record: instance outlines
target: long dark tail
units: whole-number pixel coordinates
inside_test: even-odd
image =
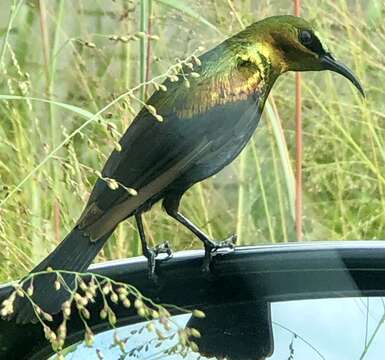
[[[78,228],[74,228],[65,238],[54,251],[32,270],[31,273],[35,273],[46,270],[49,267],[55,270],[63,270],[77,272],[84,272],[99,252],[113,231],[92,243],[86,235]],[[70,294],[66,287],[62,285],[59,290],[55,290],[56,273],[35,276],[32,283],[33,289],[32,299],[42,310],[50,314],[55,314],[59,312],[63,303],[69,298]],[[18,323],[36,322],[37,318],[29,300],[25,298],[17,297],[14,307],[14,314]],[[72,289],[74,285],[74,276],[70,274],[62,275],[68,287]],[[32,284],[28,280],[22,288],[26,289]]]

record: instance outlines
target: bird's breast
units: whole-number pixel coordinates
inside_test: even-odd
[[[249,96],[244,100],[215,106],[204,114],[194,119],[201,123],[201,130],[204,129],[203,133],[207,136],[210,142],[210,146],[204,154],[200,157],[186,174],[188,179],[194,182],[200,181],[218,172],[235,159],[249,141],[257,126],[260,118],[261,112],[258,100],[255,96]],[[190,122],[195,122],[193,118]]]

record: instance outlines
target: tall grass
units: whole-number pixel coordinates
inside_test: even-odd
[[[100,169],[122,133],[141,106],[138,102],[128,102],[127,97],[116,100],[119,95],[142,82],[165,72],[178,58],[182,59],[200,46],[208,49],[249,23],[270,15],[292,13],[292,1],[262,0],[257,2],[236,0],[206,1],[145,0],[141,1],[7,1],[0,15],[0,183],[2,187],[0,198],[0,244],[3,250],[0,256],[0,281],[18,277],[49,252],[73,225],[80,213]],[[385,10],[383,1],[343,0],[304,1],[303,16],[315,22],[321,36],[338,58],[347,63],[361,78],[368,97],[365,102],[345,79],[330,73],[308,73],[303,76],[304,167],[304,240],[380,239],[385,235],[385,149],[384,145],[385,93],[385,28],[382,20]],[[277,243],[296,240],[293,218],[294,100],[294,75],[286,73],[277,83],[256,134],[239,159],[216,176],[192,188],[182,201],[182,211],[216,238],[224,238],[236,230],[241,233],[241,244]],[[167,239],[175,249],[196,248],[202,246],[191,234],[172,220],[157,205],[145,217],[145,227],[152,245]],[[120,225],[98,260],[136,255],[141,252],[134,222],[127,221]],[[155,87],[149,84],[135,93],[139,98],[149,96]]]

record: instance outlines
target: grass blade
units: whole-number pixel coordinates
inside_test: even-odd
[[[293,171],[285,138],[282,129],[281,122],[275,110],[274,102],[272,105],[271,100],[266,103],[265,109],[267,116],[270,121],[272,128],[274,137],[278,148],[281,165],[283,170],[289,205],[290,213],[293,219],[295,219],[295,180]]]
[[[88,119],[93,118],[94,114],[88,111],[76,106],[56,101],[47,99],[39,98],[24,96],[12,95],[4,94],[0,94],[0,100],[21,100],[28,101],[26,100],[41,102],[50,104],[58,106],[70,111],[71,111],[83,117]]]
[[[176,10],[182,12],[190,17],[207,26],[211,29],[218,33],[222,35],[222,32],[214,25],[208,21],[196,12],[185,3],[183,1],[177,0],[157,0],[158,2],[159,3],[165,6]]]

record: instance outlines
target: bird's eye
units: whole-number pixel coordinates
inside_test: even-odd
[[[301,43],[306,46],[311,44],[313,40],[313,36],[311,32],[307,30],[302,30],[300,33],[299,38]]]

